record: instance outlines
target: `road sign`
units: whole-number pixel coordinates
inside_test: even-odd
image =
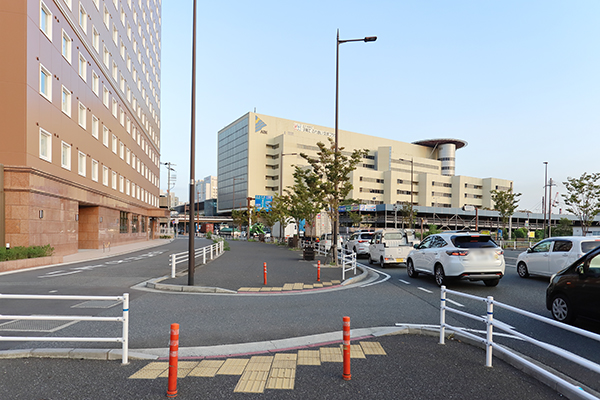
[[[263,210],[264,209],[266,211],[270,211],[271,207],[271,203],[273,199],[273,196],[261,195],[255,195],[254,199],[255,201],[255,207],[257,211]]]

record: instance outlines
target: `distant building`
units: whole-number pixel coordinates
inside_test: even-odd
[[[200,201],[204,201],[212,199],[216,199],[218,195],[218,181],[217,177],[213,176],[208,176],[201,180],[196,181],[196,191],[198,198],[195,200]]]
[[[512,181],[498,178],[480,178],[455,175],[456,150],[466,146],[467,142],[456,139],[433,139],[410,143],[339,130],[339,144],[348,155],[355,149],[368,149],[368,155],[364,157],[350,177],[354,188],[348,196],[365,204],[391,204],[404,202],[418,206],[450,208],[458,208],[469,205],[481,208],[493,208],[490,189],[506,190],[512,187]],[[285,188],[293,185],[294,165],[305,166],[309,164],[298,154],[304,153],[315,157],[318,150],[317,142],[322,142],[329,146],[328,138],[334,138],[334,129],[250,112],[218,131],[218,212],[227,212],[234,208],[245,208],[247,204],[246,198],[258,195],[277,195]]]
[[[108,242],[113,245],[155,238],[158,218],[166,214],[159,207],[161,1],[40,0],[2,2],[0,9],[0,35],[3,39],[0,45],[0,119],[3,125],[0,134],[0,242],[13,246],[52,245],[57,255],[74,253],[81,249],[98,249]]]

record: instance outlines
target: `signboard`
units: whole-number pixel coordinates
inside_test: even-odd
[[[528,237],[531,238],[535,238],[535,233],[534,231],[530,231],[529,233],[528,231]]]
[[[255,195],[254,199],[255,201],[255,208],[258,212],[264,209],[266,211],[270,211],[273,198],[273,196],[261,195]]]

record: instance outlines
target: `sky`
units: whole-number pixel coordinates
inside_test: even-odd
[[[217,132],[249,111],[329,127],[334,127],[336,30],[340,30],[340,40],[377,36],[377,42],[343,43],[340,48],[340,82],[339,129],[407,142],[435,138],[459,138],[469,143],[456,153],[456,174],[483,178],[492,177],[513,180],[515,192],[522,193],[518,208],[540,213],[546,167],[556,186],[552,188],[552,197],[566,192],[563,182],[568,178],[598,171],[598,146],[600,139],[600,1],[596,0],[501,0],[373,0],[369,2],[327,0],[292,2],[259,0],[249,1],[232,0],[225,2],[198,1],[196,103],[196,180],[217,174]],[[173,192],[182,200],[188,200],[190,176],[192,0],[162,0],[161,123],[161,162],[176,163],[177,179]],[[161,189],[167,190],[166,167],[161,167]],[[555,212],[565,207],[560,195]]]

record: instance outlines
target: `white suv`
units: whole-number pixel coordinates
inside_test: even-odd
[[[472,281],[482,280],[486,286],[496,286],[505,273],[505,262],[502,249],[494,242],[490,236],[464,232],[448,232],[428,236],[409,253],[407,260],[407,273],[410,278],[416,278],[419,273],[434,275],[438,286],[446,285],[449,279],[464,279]]]
[[[357,256],[362,255],[369,255],[369,244],[371,239],[373,235],[373,232],[362,231],[353,233],[345,244],[346,251],[347,250],[355,252]]]
[[[550,276],[567,267],[588,252],[599,246],[600,246],[600,237],[569,236],[565,237],[554,237],[543,240],[519,255],[517,261],[517,272],[520,277],[525,278],[531,274],[547,276]]]

